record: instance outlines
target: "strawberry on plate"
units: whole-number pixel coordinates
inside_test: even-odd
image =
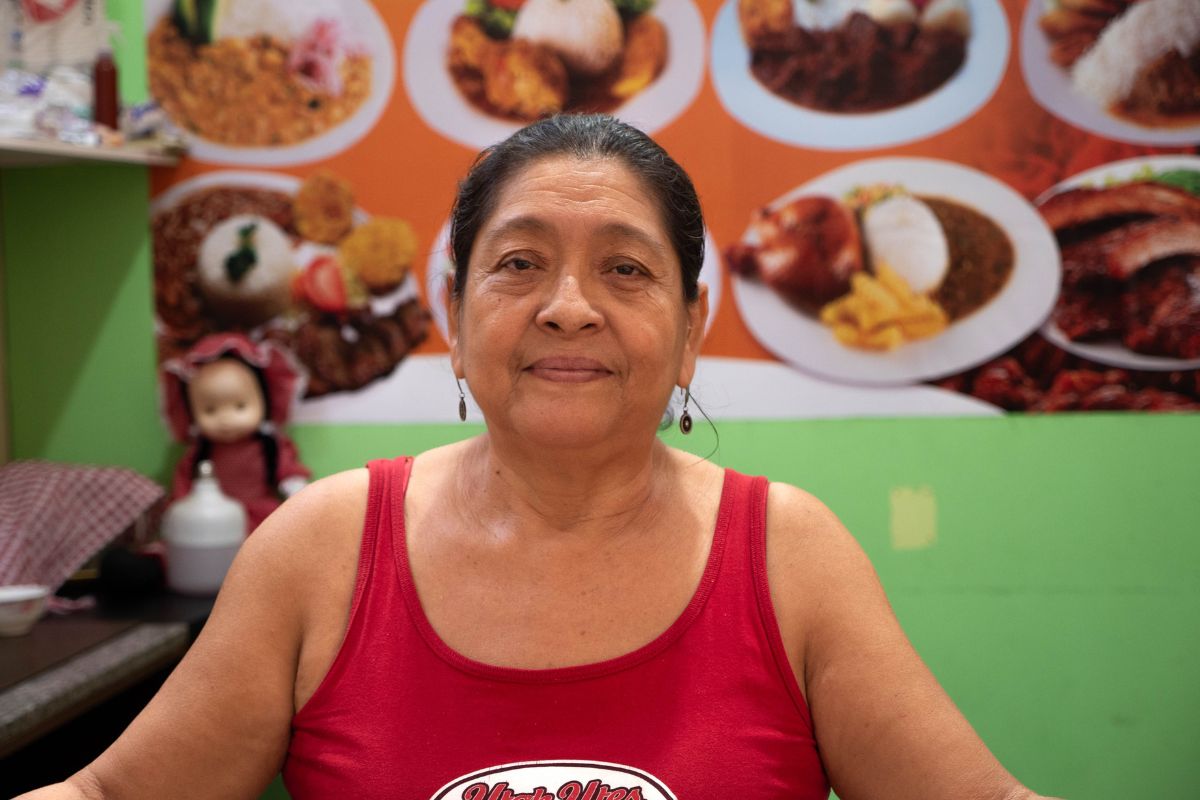
[[[335,255],[323,254],[313,258],[297,276],[293,284],[293,293],[298,301],[305,302],[321,312],[340,314],[366,305],[367,293],[355,277],[342,266]]]

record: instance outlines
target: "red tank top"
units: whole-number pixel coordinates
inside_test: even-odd
[[[292,798],[352,798],[359,800],[689,800],[723,797],[756,800],[827,798],[829,787],[816,747],[809,712],[788,663],[770,599],[765,568],[765,512],[767,481],[726,471],[712,548],[700,584],[685,611],[663,634],[637,650],[604,662],[546,670],[526,670],[488,665],[463,657],[438,638],[419,604],[407,557],[403,510],[411,459],[371,462],[368,506],[349,626],[338,655],[315,694],[295,716],[283,777]]]

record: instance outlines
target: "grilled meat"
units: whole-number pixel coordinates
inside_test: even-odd
[[[1200,220],[1200,197],[1181,189],[1151,181],[1137,181],[1106,188],[1083,188],[1073,189],[1054,195],[1041,204],[1040,211],[1050,227],[1056,231],[1113,217],[1147,217],[1163,215]]]
[[[1053,320],[1063,334],[1073,341],[1090,341],[1117,338],[1124,334],[1126,318],[1122,304],[1123,286],[1115,281],[1106,281],[1076,286],[1065,286],[1057,299]]]
[[[1052,317],[1059,329],[1073,341],[1118,340],[1133,352],[1184,359],[1200,358],[1200,197],[1180,189],[1146,180],[1102,188],[1079,188],[1047,198],[1040,210],[1060,241],[1064,283]]]
[[[1093,279],[1106,277],[1123,280],[1156,261],[1178,255],[1200,255],[1200,220],[1180,219],[1169,217],[1159,217],[1125,224],[1099,235],[1062,247],[1064,285],[1077,285]]]
[[[1122,341],[1126,347],[1136,352],[1167,355],[1185,359],[1200,358],[1200,257],[1183,257],[1166,262],[1137,276],[1122,297],[1127,327]]]

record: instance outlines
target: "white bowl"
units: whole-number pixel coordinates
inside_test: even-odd
[[[44,611],[51,587],[40,585],[15,585],[0,587],[0,636],[19,636],[28,633]]]

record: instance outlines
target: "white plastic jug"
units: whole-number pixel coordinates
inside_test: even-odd
[[[185,594],[215,596],[245,536],[246,512],[242,505],[222,493],[210,461],[201,461],[191,492],[168,508],[163,521],[163,538],[166,544],[167,582],[170,589]]]

